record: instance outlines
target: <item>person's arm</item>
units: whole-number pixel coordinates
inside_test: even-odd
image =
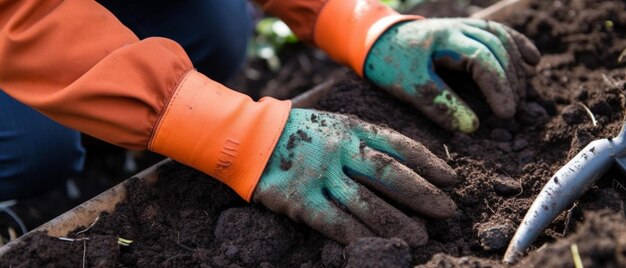
[[[523,104],[526,88],[523,62],[533,65],[539,62],[539,52],[527,38],[502,24],[482,20],[462,19],[427,19],[417,16],[400,14],[376,0],[257,0],[265,10],[282,18],[300,39],[308,43],[312,43],[327,52],[332,59],[350,67],[361,76],[368,79],[393,95],[412,104],[433,121],[446,129],[470,133],[478,129],[478,116],[446,85],[436,72],[446,69],[469,72],[476,82],[496,115],[502,118],[511,118]]]
[[[78,0],[0,0],[0,88],[8,94],[62,124],[114,144],[131,149],[150,149],[198,169],[223,181],[248,200],[282,130],[290,110],[290,102],[267,98],[255,103],[247,96],[230,90],[195,71],[185,51],[174,41],[162,38],[151,38],[140,40],[108,11],[94,1]]]

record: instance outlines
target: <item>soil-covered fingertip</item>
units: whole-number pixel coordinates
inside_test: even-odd
[[[525,62],[530,65],[536,65],[540,62],[541,54],[533,42],[525,36],[513,29],[506,27],[507,30],[515,42]]]
[[[420,222],[413,220],[406,214],[376,195],[371,191],[364,187],[359,187],[357,194],[353,199],[341,204],[353,215],[357,218],[376,234],[382,237],[398,237],[403,239],[409,244],[413,246],[418,246],[425,245],[428,241],[428,235],[425,226]]]

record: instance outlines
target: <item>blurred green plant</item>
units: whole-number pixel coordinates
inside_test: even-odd
[[[260,20],[256,26],[256,33],[249,47],[248,53],[249,57],[258,58],[265,60],[272,71],[277,71],[281,68],[281,63],[277,53],[287,44],[294,44],[298,42],[297,37],[283,21],[274,17],[268,17]]]

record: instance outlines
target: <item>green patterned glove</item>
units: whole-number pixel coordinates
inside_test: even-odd
[[[481,90],[494,113],[501,118],[512,118],[524,98],[526,89],[523,62],[534,65],[539,62],[540,54],[533,44],[521,34],[499,23],[473,19],[425,19],[396,24],[381,35],[369,52],[364,67],[365,77],[397,97],[411,103],[437,124],[449,130],[460,131],[468,133],[475,131],[479,125],[477,116],[446,84],[435,72],[440,68],[469,72]]]
[[[286,125],[253,195],[253,201],[259,203],[276,212],[286,214],[294,220],[303,222],[326,235],[342,243],[348,243],[360,237],[370,236],[395,237],[403,238],[410,245],[424,245],[427,241],[427,234],[424,226],[385,201],[383,197],[405,206],[425,216],[436,218],[445,218],[454,215],[456,206],[446,194],[433,185],[452,185],[456,180],[456,174],[444,161],[438,158],[422,145],[394,131],[369,124],[352,117],[337,114],[301,109],[293,109]]]

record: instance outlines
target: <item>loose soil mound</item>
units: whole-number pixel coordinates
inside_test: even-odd
[[[544,54],[540,67],[531,75],[527,103],[514,120],[500,120],[492,115],[471,81],[458,74],[445,74],[451,85],[480,114],[482,127],[475,135],[446,133],[428,121],[415,109],[398,101],[367,83],[355,78],[340,82],[317,105],[318,109],[357,115],[364,120],[389,126],[422,143],[453,166],[462,182],[447,191],[459,206],[458,214],[446,221],[426,220],[431,241],[425,246],[412,249],[399,239],[364,238],[345,247],[325,238],[309,228],[257,206],[245,204],[230,190],[200,173],[175,163],[160,168],[160,181],[154,185],[146,185],[137,179],[130,182],[128,202],[119,204],[114,214],[103,214],[98,222],[86,232],[69,237],[90,239],[69,242],[51,238],[42,233],[31,236],[2,262],[2,266],[29,267],[54,263],[60,266],[75,266],[83,261],[92,266],[180,266],[341,267],[403,267],[419,263],[427,267],[468,267],[497,266],[506,246],[533,199],[553,173],[590,141],[615,135],[621,126],[624,114],[623,97],[626,75],[618,57],[626,45],[626,6],[623,1],[594,1],[590,0],[546,1],[536,0],[531,9],[517,13],[509,19],[510,24],[533,39]],[[557,267],[572,265],[571,245],[576,243],[585,267],[617,267],[626,265],[624,220],[625,176],[612,169],[574,207],[568,215],[561,215],[535,242],[532,254],[521,262],[520,266]],[[131,246],[118,246],[117,237],[133,240]],[[597,126],[592,125],[583,105],[589,108],[597,121]],[[551,244],[541,250],[534,250],[547,242]],[[584,214],[590,210],[603,213]]]

